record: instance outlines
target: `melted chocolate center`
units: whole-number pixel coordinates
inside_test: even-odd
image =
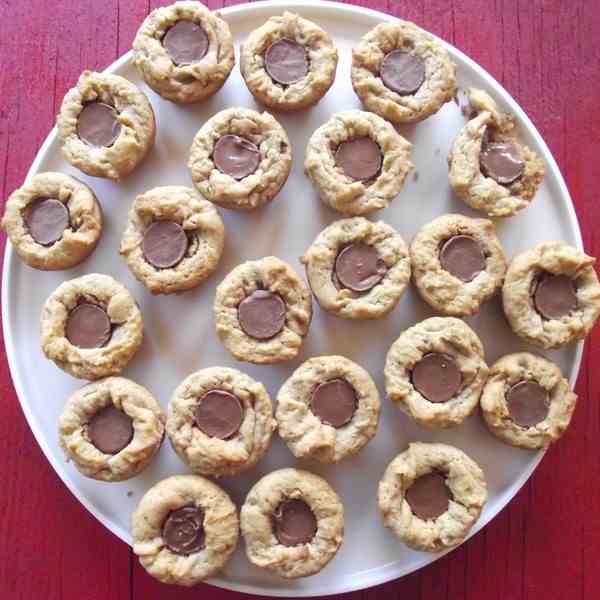
[[[314,390],[311,401],[311,410],[323,423],[339,428],[351,421],[357,407],[356,391],[346,379],[336,378],[320,384]]]
[[[208,436],[223,439],[227,439],[233,436],[239,429],[243,420],[243,409],[240,400],[234,395],[223,390],[216,389],[208,392],[202,396],[196,409],[194,415],[196,425]]]
[[[209,44],[208,36],[201,26],[191,21],[185,20],[180,20],[168,29],[162,40],[163,46],[175,64],[180,65],[190,64],[200,61],[206,54],[208,50]]]
[[[84,105],[83,109],[79,115],[77,127],[79,137],[85,142],[92,146],[99,147],[108,147],[112,145],[120,134],[121,129],[121,125],[118,120],[118,113],[112,106],[99,102],[91,102]]]
[[[425,80],[425,66],[424,61],[419,57],[399,49],[387,54],[384,59],[380,71],[380,76],[385,86],[400,95],[411,95],[417,92],[420,88]]]
[[[486,260],[479,243],[470,236],[462,235],[457,235],[448,239],[441,248],[439,257],[442,268],[464,282],[468,282],[472,280],[481,272],[486,268]]]
[[[118,453],[130,443],[134,434],[133,421],[131,417],[121,410],[117,409],[114,405],[109,405],[96,413],[89,422],[87,426],[87,433],[91,443],[99,450],[104,453],[113,455]]]
[[[194,506],[185,506],[169,513],[163,525],[162,532],[163,539],[168,548],[174,553],[183,556],[187,556],[201,550],[205,546],[204,513],[201,508]]]
[[[459,390],[462,383],[462,375],[460,370],[455,362],[450,356],[440,353],[429,353],[424,356],[413,368],[411,376],[413,385],[421,395],[425,397],[429,402],[438,403],[445,402],[454,397]]]
[[[545,318],[550,320],[561,318],[577,308],[577,295],[575,285],[572,279],[565,275],[554,275],[550,273],[545,273],[538,280],[533,295],[533,299],[536,310]]]
[[[189,241],[185,232],[179,224],[173,221],[161,220],[152,223],[145,231],[142,243],[142,252],[147,262],[159,269],[172,268],[181,262],[188,248]]]
[[[276,335],[282,330],[285,323],[286,311],[286,307],[284,302],[280,296],[267,290],[257,290],[242,301],[238,308],[238,317],[241,328],[248,335],[256,339],[263,340],[270,339]]]
[[[335,160],[336,164],[347,176],[355,181],[367,181],[377,176],[380,171],[383,159],[381,151],[378,145],[369,137],[366,136],[343,142],[338,146],[335,155]]]
[[[70,221],[69,212],[64,203],[52,198],[38,198],[32,203],[28,205],[24,211],[23,216],[25,223],[32,238],[39,244],[45,246],[50,246],[61,239],[64,232],[70,225]]]
[[[499,143],[483,143],[480,158],[480,164],[482,172],[487,176],[493,179],[498,183],[502,185],[508,185],[512,183],[522,176],[525,168],[525,163],[520,157],[517,149],[514,144],[505,142]]]
[[[541,386],[537,382],[529,380],[521,380],[512,386],[506,394],[506,400],[510,416],[514,422],[523,427],[531,427],[546,419],[549,411],[549,406],[550,402],[548,392]]]
[[[422,476],[415,480],[413,484],[406,490],[405,498],[414,514],[419,518],[423,520],[434,520],[447,511],[449,506],[449,502],[452,498],[452,494],[446,483],[446,478],[438,473],[433,472]]]
[[[302,79],[308,74],[309,66],[308,56],[304,47],[293,40],[287,38],[283,38],[270,45],[265,54],[265,69],[269,75],[274,81],[283,85],[288,85],[296,82]]]
[[[260,152],[257,146],[248,140],[233,134],[227,134],[219,139],[215,145],[213,153],[213,162],[219,171],[236,179],[241,180],[256,171],[260,162]]]
[[[289,546],[294,546],[309,543],[313,538],[317,530],[317,520],[312,510],[303,500],[295,499],[290,499],[281,503],[273,515],[275,536],[282,545]]]
[[[110,320],[105,310],[101,307],[92,303],[85,302],[77,305],[68,315],[65,328],[65,336],[72,345],[85,349],[102,347],[110,340],[112,333],[112,329]]]
[[[388,270],[384,262],[379,256],[375,248],[362,242],[356,242],[344,248],[338,255],[335,262],[335,274],[339,282],[343,286],[357,292],[364,292],[371,289],[382,280]]]

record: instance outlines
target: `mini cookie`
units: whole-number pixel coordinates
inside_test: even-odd
[[[57,119],[58,134],[63,155],[68,162],[88,175],[118,180],[123,178],[136,168],[153,146],[155,137],[155,120],[152,107],[144,93],[127,79],[113,74],[84,71],[79,78],[76,86],[68,91],[63,100]]]
[[[229,27],[219,16],[197,1],[179,1],[169,6],[155,9],[146,18],[139,29],[133,43],[133,62],[143,79],[153,90],[164,98],[179,103],[189,103],[198,102],[216,93],[227,80],[235,63],[233,41]]]
[[[2,225],[20,258],[31,267],[42,270],[56,270],[67,269],[79,264],[93,252],[101,235],[103,223],[102,211],[94,193],[87,185],[68,175],[55,172],[45,172],[33,176],[30,181],[13,192],[7,200]]]
[[[258,364],[279,362],[294,359],[308,331],[312,316],[311,294],[305,283],[288,264],[275,257],[271,256],[259,260],[245,262],[231,271],[217,288],[214,306],[217,333],[225,346],[237,359]]]
[[[126,288],[110,276],[101,274],[89,274],[63,283],[50,295],[44,305],[41,318],[41,343],[44,354],[60,368],[75,377],[93,380],[120,373],[140,347],[143,337],[142,315],[134,299]]]
[[[276,427],[270,397],[262,384],[237,370],[221,367],[203,369],[187,377],[176,389],[169,403],[167,426],[167,433],[177,454],[195,473],[217,476],[238,474],[251,468],[259,461],[269,448],[272,433]]]
[[[420,322],[404,331],[392,345],[387,355],[384,374],[387,396],[420,425],[433,429],[443,429],[461,424],[475,409],[487,377],[488,369],[484,359],[483,345],[475,332],[462,320],[451,317],[432,317]]]
[[[240,70],[249,90],[258,101],[275,110],[288,111],[304,109],[317,103],[326,93],[334,82],[338,59],[338,53],[330,36],[316,24],[293,13],[286,12],[281,16],[275,16],[251,33],[241,49]]]
[[[306,175],[311,179],[323,201],[334,209],[346,215],[364,215],[388,206],[402,188],[406,175],[414,168],[410,158],[412,145],[399,134],[391,124],[374,114],[357,110],[335,113],[328,121],[314,132],[307,145],[304,167]]]
[[[146,468],[160,448],[164,435],[164,414],[151,393],[145,388],[128,379],[121,377],[110,377],[87,385],[76,391],[67,401],[59,421],[59,442],[68,460],[72,460],[80,473],[94,479],[106,481],[120,481],[132,478]]]
[[[450,184],[458,196],[473,208],[484,212],[491,217],[503,217],[512,216],[528,205],[536,193],[542,181],[545,170],[544,164],[537,154],[519,142],[515,132],[514,116],[502,113],[492,98],[481,90],[472,88],[467,91],[471,107],[473,117],[458,134],[448,159]]]
[[[296,458],[310,457],[325,463],[336,463],[348,456],[358,453],[376,433],[380,410],[379,393],[369,373],[357,364],[341,356],[323,356],[309,359],[302,364],[283,385],[279,391],[276,415],[279,433]]]
[[[487,488],[484,474],[477,463],[460,450],[452,446],[438,443],[411,443],[406,451],[401,453],[389,464],[379,485],[378,504],[385,524],[408,546],[416,550],[435,552],[456,546],[463,541],[479,517],[487,499]]]
[[[265,112],[261,113],[245,108],[230,108],[217,113],[205,123],[197,133],[191,146],[188,167],[195,185],[205,198],[226,208],[249,210],[262,206],[272,200],[284,185],[290,172],[292,157],[291,145],[284,129],[273,116]]]
[[[236,508],[229,496],[222,488],[205,478],[195,475],[175,475],[162,480],[149,489],[142,498],[132,517],[133,550],[148,573],[163,583],[192,586],[218,573],[229,560],[237,545],[239,534],[239,521]]]
[[[413,279],[420,294],[427,303],[437,311],[446,315],[457,316],[471,315],[477,312],[482,304],[493,296],[501,288],[506,270],[506,260],[504,252],[495,232],[495,227],[492,221],[484,219],[474,219],[458,214],[452,214],[439,217],[422,227],[413,240],[410,249]]]
[[[182,186],[165,186],[154,188],[137,196],[129,213],[129,220],[121,242],[120,254],[124,256],[133,274],[154,294],[165,294],[187,290],[197,286],[216,269],[223,250],[225,233],[223,223],[217,211],[212,204],[200,198],[193,189]]]
[[[520,254],[513,259],[508,268],[503,288],[503,305],[506,316],[514,332],[529,342],[545,348],[557,348],[583,338],[591,331],[600,313],[600,285],[594,267],[595,259],[562,242],[553,241],[539,244],[533,248]]]
[[[488,379],[481,397],[482,414],[490,432],[507,444],[519,447],[534,449],[543,448],[559,439],[568,427],[576,404],[577,397],[572,391],[557,365],[546,358],[523,352],[506,355],[491,366]]]
[[[333,488],[322,478],[307,471],[291,468],[274,471],[263,477],[255,484],[248,494],[241,510],[241,531],[245,540],[248,559],[256,566],[273,571],[283,578],[296,578],[317,574],[333,559],[343,541],[344,523],[344,512],[342,503]]]
[[[442,42],[410,22],[399,20],[393,23],[380,24],[366,34],[352,53],[352,83],[355,91],[367,109],[396,124],[423,120],[436,112],[456,95],[456,68]]]

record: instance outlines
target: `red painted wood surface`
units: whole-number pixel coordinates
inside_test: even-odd
[[[598,328],[587,343],[577,389],[580,399],[571,428],[559,444],[551,449],[530,481],[494,521],[461,548],[419,572],[371,590],[343,595],[344,600],[406,599],[445,600],[595,600],[600,597],[600,395],[600,332]],[[587,251],[600,257],[600,198],[600,164],[597,147],[600,140],[600,77],[600,4],[595,0],[353,0],[354,4],[371,7],[411,20],[446,39],[471,56],[501,81],[528,113],[548,143],[565,176],[577,210]],[[37,446],[20,410],[1,346],[0,373],[0,599],[47,600],[149,600],[153,598],[185,600],[204,596],[220,600],[237,600],[244,596],[201,585],[189,591],[160,585],[145,575],[128,548],[91,517],[59,481]],[[151,9],[170,2],[145,0],[0,0],[0,197],[2,202],[22,181],[38,149],[50,129],[62,97],[84,68],[103,69],[129,48],[138,25]],[[211,9],[241,3],[234,0],[207,0]]]

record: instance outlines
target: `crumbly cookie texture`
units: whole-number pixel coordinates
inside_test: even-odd
[[[488,369],[484,359],[484,351],[481,341],[473,330],[461,320],[453,317],[431,317],[405,330],[393,344],[387,354],[384,373],[386,392],[389,398],[404,412],[415,420],[418,424],[431,429],[443,429],[461,424],[476,409],[488,373]],[[455,396],[446,402],[429,402],[414,386],[411,379],[412,368],[428,353],[442,353],[452,358],[460,370],[462,377],[461,387]]]
[[[473,116],[459,133],[448,158],[450,184],[458,196],[470,206],[485,213],[491,217],[509,217],[526,207],[531,202],[543,180],[545,169],[544,163],[537,154],[519,141],[516,134],[514,116],[502,113],[496,103],[486,92],[471,87],[467,92]],[[523,175],[509,185],[502,185],[481,173],[480,160],[482,144],[487,137],[494,142],[510,142],[516,147],[525,167]]]
[[[435,113],[456,95],[456,67],[442,43],[438,41],[430,34],[410,22],[398,20],[397,22],[380,24],[366,34],[352,52],[352,83],[355,91],[367,109],[396,124],[420,121]],[[422,85],[414,94],[400,95],[385,86],[380,76],[381,65],[386,55],[399,48],[424,60],[425,72],[425,79]]]
[[[128,266],[136,277],[154,294],[165,294],[187,290],[197,286],[215,270],[222,254],[225,237],[224,225],[218,212],[212,204],[200,197],[193,189],[183,186],[165,186],[154,188],[137,196],[129,212],[129,220],[121,242],[120,254],[126,258]],[[188,236],[189,244],[184,258],[172,268],[156,268],[145,259],[142,248],[145,230],[154,222],[160,220],[168,220],[178,223]]]
[[[149,489],[141,500],[132,517],[133,550],[148,573],[163,583],[192,586],[218,573],[229,560],[237,545],[239,534],[239,521],[236,507],[226,492],[216,484],[200,476],[194,475],[175,475],[162,480]],[[169,549],[164,541],[162,531],[164,523],[171,512],[186,506],[197,506],[204,512],[203,524],[205,539],[203,547],[198,551],[186,556],[176,554]]]
[[[293,359],[299,351],[304,338],[307,334],[312,317],[312,304],[310,291],[305,283],[293,270],[289,265],[276,257],[270,256],[262,259],[243,263],[231,271],[217,288],[214,307],[217,334],[227,349],[239,360],[260,364],[274,363]],[[238,315],[238,305],[248,296],[258,289],[268,290],[282,298],[286,306],[285,324],[281,332],[272,338],[265,340],[258,340],[247,335],[240,326]]]
[[[372,438],[376,433],[380,411],[379,393],[369,373],[359,365],[342,356],[323,356],[312,358],[304,362],[281,387],[277,399],[276,417],[280,434],[296,458],[314,458],[324,463],[336,463],[348,456],[358,453]],[[335,379],[345,379],[354,389],[356,397],[356,409],[350,421],[341,427],[336,428],[323,422],[311,409],[311,399],[315,388],[320,384]]]
[[[494,223],[486,219],[474,219],[458,214],[450,214],[439,217],[422,227],[411,243],[410,251],[413,279],[418,291],[425,301],[437,311],[450,316],[460,316],[471,315],[479,311],[481,305],[497,293],[502,285],[507,266],[505,255],[499,240],[496,235]],[[485,270],[480,271],[470,282],[465,282],[443,268],[440,259],[440,247],[453,236],[469,236],[478,243],[485,257]]]
[[[321,477],[301,469],[287,468],[271,472],[259,480],[249,492],[241,510],[241,531],[245,540],[248,559],[256,566],[272,571],[283,578],[297,578],[315,574],[322,570],[334,557],[342,543],[344,530],[344,512],[342,503],[333,488]],[[300,499],[308,505],[317,519],[317,530],[312,540],[308,543],[292,546],[283,546],[278,540],[273,531],[273,514],[283,501],[291,499]]]
[[[507,444],[519,447],[534,449],[544,448],[561,437],[568,427],[576,405],[577,397],[570,388],[569,383],[563,376],[558,366],[546,358],[523,352],[505,355],[490,367],[489,377],[481,397],[482,414],[490,432]],[[530,427],[521,426],[511,418],[506,399],[506,394],[512,385],[524,380],[536,382],[548,392],[550,402],[548,415],[545,419]]]
[[[222,367],[215,367],[199,371],[189,376],[177,387],[170,401],[168,410],[167,433],[174,449],[180,457],[195,473],[214,476],[231,475],[250,469],[260,460],[269,448],[272,434],[276,427],[271,400],[264,386],[238,370]],[[243,421],[238,431],[227,440],[208,436],[194,424],[194,412],[201,397],[211,390],[223,390],[232,394],[240,400],[243,408]]]
[[[188,166],[193,182],[205,198],[226,208],[246,210],[255,209],[271,201],[285,184],[291,168],[292,156],[291,144],[284,129],[273,116],[265,112],[261,113],[245,108],[230,108],[217,113],[204,124],[197,133],[191,146]],[[228,134],[237,135],[255,144],[260,149],[260,163],[254,172],[240,180],[222,172],[217,168],[213,160],[213,153],[216,141]]]
[[[341,317],[351,319],[371,319],[383,317],[391,311],[397,304],[405,290],[410,278],[410,261],[406,244],[398,232],[384,222],[373,222],[361,217],[338,220],[321,232],[301,259],[305,266],[310,286],[321,307]],[[348,245],[357,242],[363,242],[375,248],[379,256],[384,262],[387,270],[382,280],[367,292],[357,292],[341,286],[337,286],[333,278],[336,259],[341,250]]]
[[[396,131],[392,125],[374,114],[358,110],[352,110],[336,113],[323,125],[316,130],[311,137],[307,146],[304,167],[306,175],[312,180],[322,200],[332,208],[346,215],[364,215],[387,207],[400,191],[407,175],[414,167],[410,159],[412,145]],[[335,152],[341,143],[360,137],[370,137],[379,147],[383,156],[381,169],[376,178],[368,181],[356,181],[347,176],[336,163]]]
[[[99,381],[91,383],[77,390],[67,401],[59,420],[59,444],[63,449],[68,460],[72,460],[79,472],[88,477],[104,481],[120,481],[132,478],[143,470],[152,460],[160,448],[164,435],[164,428],[165,417],[156,400],[147,389],[124,377],[109,377]],[[134,435],[128,445],[115,454],[106,454],[93,445],[88,435],[87,425],[94,414],[109,406],[113,406],[128,415],[133,421]]]
[[[13,192],[7,200],[1,226],[6,232],[15,250],[23,261],[33,268],[44,270],[58,270],[67,269],[79,264],[89,256],[95,248],[102,232],[103,220],[102,211],[94,193],[86,184],[68,175],[55,172],[44,172],[33,176],[31,180]],[[58,200],[64,204],[69,214],[69,224],[59,240],[49,246],[40,245],[31,235],[24,219],[24,211],[33,203],[40,198],[49,198]]]
[[[600,284],[594,268],[595,258],[587,255],[573,247],[559,241],[551,241],[542,243],[514,257],[508,268],[503,288],[503,305],[505,314],[514,332],[529,342],[544,348],[557,348],[584,338],[592,329],[600,313]],[[558,319],[546,319],[535,309],[532,297],[532,291],[538,277],[545,272],[556,275],[566,275],[572,278],[576,286],[577,307],[568,314]]]
[[[154,144],[155,134],[155,120],[152,106],[143,92],[136,86],[125,78],[112,74],[83,71],[75,87],[70,89],[64,97],[57,119],[58,134],[63,155],[68,162],[88,175],[118,180],[124,178],[140,164]],[[101,102],[114,107],[118,114],[120,133],[112,145],[107,147],[97,147],[87,144],[78,136],[78,118],[85,104],[94,101]]]
[[[146,18],[140,27],[133,42],[133,62],[143,79],[153,90],[164,98],[179,103],[192,103],[201,101],[213,95],[224,85],[235,64],[233,40],[228,24],[220,18],[218,13],[211,11],[198,1],[178,1],[168,6],[155,9]],[[199,25],[206,34],[208,41],[208,49],[204,57],[199,61],[188,64],[176,64],[163,46],[162,39],[167,32],[177,21],[190,21]]]
[[[411,443],[407,449],[396,457],[388,466],[379,485],[378,496],[378,504],[386,527],[390,528],[407,546],[417,550],[436,552],[458,545],[464,540],[472,527],[479,517],[487,499],[487,489],[484,473],[474,460],[469,457],[462,451],[452,446],[438,443]],[[447,485],[453,496],[449,503],[448,510],[433,520],[422,520],[414,514],[405,498],[406,490],[420,477],[436,471],[445,476]]]
[[[251,33],[241,48],[240,69],[243,77],[250,91],[257,100],[268,107],[282,111],[300,110],[316,104],[326,93],[334,82],[338,59],[338,52],[329,34],[315,23],[290,12],[285,12],[280,16],[275,16]],[[307,75],[300,80],[289,85],[282,85],[274,81],[265,70],[265,53],[272,44],[284,38],[294,41],[304,47],[308,55],[309,67]]]
[[[101,274],[89,274],[62,283],[50,296],[44,304],[41,319],[41,343],[44,354],[60,368],[75,377],[92,380],[120,373],[137,351],[143,341],[143,325],[141,313],[134,299],[125,287],[110,276]],[[102,306],[109,317],[112,327],[112,336],[104,347],[84,349],[71,344],[65,335],[65,327],[70,311],[74,309],[80,301],[86,301]]]

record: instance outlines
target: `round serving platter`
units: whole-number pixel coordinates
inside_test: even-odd
[[[331,34],[340,53],[336,82],[317,107],[294,114],[276,115],[287,131],[293,146],[293,168],[286,186],[270,206],[246,215],[220,209],[227,230],[225,253],[217,271],[197,289],[180,295],[152,297],[134,278],[117,252],[131,202],[138,193],[162,184],[192,185],[185,163],[194,134],[207,119],[220,110],[237,105],[261,110],[246,88],[237,66],[222,90],[203,104],[181,107],[161,99],[144,84],[125,54],[106,70],[130,79],[148,94],[157,118],[157,143],[142,166],[120,184],[85,176],[63,161],[54,129],[45,140],[27,176],[49,170],[69,173],[89,183],[103,206],[106,220],[104,233],[94,254],[80,266],[65,272],[38,272],[24,265],[8,244],[5,256],[2,283],[2,314],[7,355],[16,390],[29,425],[46,456],[67,487],[92,514],[126,543],[131,543],[130,516],[142,495],[152,484],[169,475],[188,471],[167,442],[156,459],[141,475],[129,481],[107,484],[84,478],[64,459],[57,440],[57,420],[66,398],[83,383],[65,374],[44,358],[39,345],[39,317],[44,300],[62,281],[91,272],[108,273],[124,283],[137,299],[144,317],[145,342],[123,374],[149,388],[165,409],[174,387],[191,372],[209,366],[234,366],[263,382],[274,400],[281,384],[303,360],[315,355],[342,354],[361,364],[372,374],[382,394],[382,413],[377,435],[360,454],[338,465],[323,466],[313,461],[297,461],[276,435],[269,453],[252,472],[219,481],[239,506],[255,480],[276,468],[295,465],[322,474],[340,494],[345,507],[345,540],[336,558],[320,574],[303,580],[283,581],[252,566],[245,557],[243,543],[214,585],[249,593],[292,597],[333,594],[369,587],[407,574],[442,556],[411,551],[383,526],[376,504],[377,484],[388,462],[412,441],[442,441],[463,449],[484,468],[490,498],[471,534],[476,533],[508,503],[534,470],[543,454],[506,447],[488,433],[477,414],[460,427],[444,432],[429,432],[415,425],[383,396],[383,367],[386,351],[402,330],[434,313],[411,288],[387,319],[352,323],[324,313],[316,306],[311,329],[298,359],[289,363],[263,367],[236,362],[220,344],[215,331],[212,310],[215,287],[232,268],[245,260],[276,254],[302,273],[299,258],[319,232],[340,216],[322,204],[302,170],[304,151],[311,133],[337,111],[361,107],[350,83],[351,49],[364,33],[379,23],[396,19],[376,11],[328,1],[263,1],[220,10],[233,32],[238,60],[240,42],[269,17],[289,9],[315,21]],[[517,216],[497,223],[498,234],[509,257],[539,242],[557,238],[582,249],[580,231],[565,183],[546,144],[521,108],[485,70],[452,46],[446,45],[458,68],[459,87],[478,86],[490,92],[504,108],[516,115],[522,140],[542,156],[547,166],[546,178],[532,205]],[[401,127],[399,131],[413,143],[413,161],[418,169],[389,208],[371,217],[389,222],[409,241],[423,224],[444,213],[456,212],[478,216],[452,195],[448,184],[446,158],[454,138],[465,121],[459,106],[451,101],[434,116],[417,125]],[[486,304],[478,315],[465,319],[483,339],[488,364],[507,352],[531,349],[510,331],[497,298]],[[574,385],[583,349],[581,344],[545,354],[560,366]]]

